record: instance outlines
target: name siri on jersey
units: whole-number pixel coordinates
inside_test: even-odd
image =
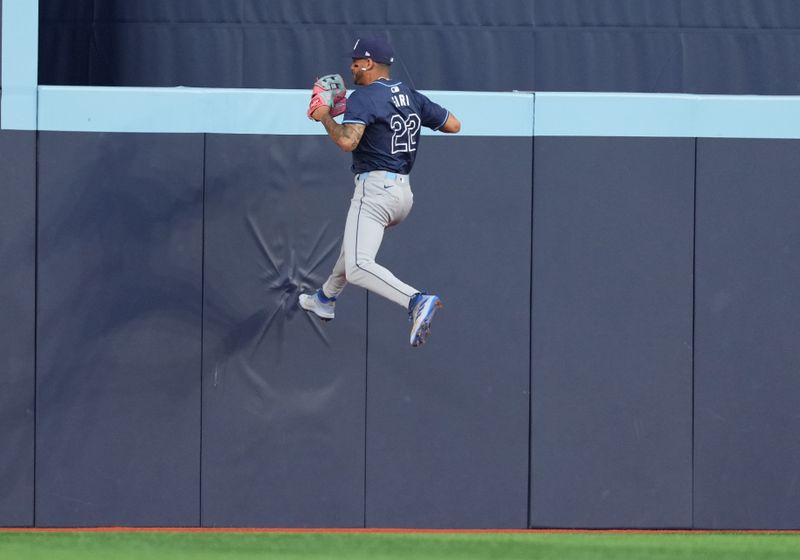
[[[392,100],[393,104],[397,107],[406,107],[410,105],[410,100],[408,95],[402,94],[392,95]]]

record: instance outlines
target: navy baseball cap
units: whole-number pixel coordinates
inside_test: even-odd
[[[356,41],[351,54],[351,59],[366,58],[370,58],[376,62],[391,65],[394,60],[394,52],[390,44],[385,39],[378,37],[360,38]]]

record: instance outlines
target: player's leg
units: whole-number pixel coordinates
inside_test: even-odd
[[[332,320],[335,315],[335,302],[337,297],[343,290],[347,283],[345,275],[344,254],[342,249],[335,265],[332,273],[322,287],[312,294],[301,294],[298,299],[300,306],[307,311],[314,313],[323,320]]]
[[[359,181],[356,191],[358,196],[354,197],[348,215],[343,244],[347,282],[357,285],[398,304],[408,310],[410,299],[420,291],[399,280],[389,270],[375,262],[376,256],[382,242],[385,228],[393,221],[394,210],[391,205],[397,205],[397,200],[385,193],[383,185],[368,179]]]
[[[347,281],[345,271],[345,264],[344,247],[342,246],[339,256],[331,274],[322,287],[322,290],[325,296],[331,298],[337,298],[347,285]]]
[[[436,311],[442,307],[441,299],[435,295],[419,293],[412,297],[408,307],[409,315],[412,325],[410,336],[410,344],[415,347],[423,345],[430,334],[432,321]],[[391,188],[391,192],[397,197],[399,202],[393,215],[391,225],[401,223],[408,215],[413,204],[413,194],[406,177],[398,180]]]
[[[344,248],[342,247],[339,256],[331,274],[322,287],[315,292],[310,294],[301,294],[298,299],[299,305],[305,310],[313,313],[323,320],[328,321],[333,319],[335,315],[335,302],[340,293],[343,291],[347,283],[345,271],[345,265]]]

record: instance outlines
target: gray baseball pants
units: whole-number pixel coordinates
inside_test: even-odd
[[[337,297],[349,282],[386,298],[408,309],[411,297],[420,291],[396,278],[390,271],[374,262],[386,228],[400,223],[408,216],[413,203],[413,197],[408,176],[385,171],[374,171],[355,175],[355,189],[348,213],[341,252],[332,273],[321,289],[327,297]]]

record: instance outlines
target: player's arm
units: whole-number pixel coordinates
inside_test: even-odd
[[[323,124],[329,136],[342,150],[350,152],[356,149],[362,137],[366,125],[349,123],[345,124],[340,124],[335,121],[327,107],[320,107],[314,113],[314,118]]]
[[[438,130],[445,133],[458,133],[461,128],[461,124],[459,120],[450,112],[444,124]]]

